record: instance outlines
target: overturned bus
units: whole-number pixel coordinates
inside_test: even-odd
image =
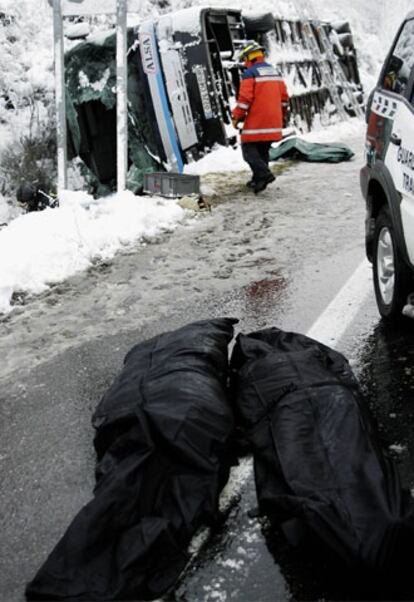
[[[246,39],[240,11],[194,8],[162,16],[157,22],[145,21],[139,28],[128,30],[128,142],[129,158],[128,187],[137,191],[142,185],[143,172],[162,168],[182,171],[183,165],[209,151],[214,144],[226,145],[235,142],[234,131],[230,135],[230,105],[239,85],[240,71],[236,63],[224,66],[223,57],[231,57]],[[70,135],[69,157],[79,156],[101,184],[113,187],[116,176],[116,97],[115,33],[102,39],[98,37],[80,43],[65,55],[68,127]]]
[[[227,145],[236,143],[235,131],[231,126],[231,110],[238,92],[242,66],[237,62],[238,51],[250,39],[259,39],[268,48],[269,60],[277,66],[282,76],[286,78],[291,98],[292,117],[298,129],[310,129],[315,113],[323,114],[329,103],[329,96],[318,66],[321,59],[310,55],[304,44],[282,33],[291,27],[289,22],[279,21],[269,13],[260,18],[244,16],[240,10],[196,7],[161,16],[157,21],[147,20],[137,28],[128,30],[128,188],[137,193],[142,187],[144,173],[162,169],[182,172],[184,165],[208,153],[215,144]],[[65,53],[69,158],[81,157],[96,185],[114,190],[116,182],[116,43],[115,31],[86,39]],[[295,44],[297,53],[293,66],[284,58]],[[349,79],[356,88],[361,85],[354,72]],[[299,37],[300,23],[296,26]]]

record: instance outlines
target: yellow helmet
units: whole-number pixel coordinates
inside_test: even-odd
[[[239,52],[239,60],[243,61],[247,59],[252,59],[263,55],[265,48],[257,42],[253,41],[247,43],[245,47]]]

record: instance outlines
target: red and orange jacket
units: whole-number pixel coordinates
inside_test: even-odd
[[[272,66],[259,57],[253,65],[246,69],[242,77],[237,104],[232,113],[233,119],[244,122],[241,134],[241,142],[275,141],[282,139],[283,116],[289,106],[289,97],[285,83]]]

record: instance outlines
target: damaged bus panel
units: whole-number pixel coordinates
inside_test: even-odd
[[[236,94],[239,81],[239,71],[236,65],[228,74],[221,58],[233,56],[240,38],[244,38],[242,19],[240,11],[196,8],[162,16],[157,22],[147,21],[140,28],[139,33],[142,62],[155,112],[162,148],[161,157],[177,170],[182,171],[183,163],[212,147],[216,143],[225,145],[229,142],[225,125],[230,123],[230,98]]]

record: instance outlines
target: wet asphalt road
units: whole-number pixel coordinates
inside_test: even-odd
[[[284,164],[276,183],[258,198],[242,188],[247,174],[218,174],[207,178],[216,190],[212,213],[198,216],[176,230],[135,249],[66,282],[17,309],[0,323],[1,384],[0,493],[2,546],[0,556],[0,601],[21,602],[25,586],[62,534],[77,511],[90,499],[93,486],[94,458],[90,420],[93,409],[119,369],[126,351],[137,342],[197,319],[226,315],[240,318],[237,331],[249,332],[269,325],[305,333],[363,258],[363,205],[357,181],[363,147],[359,139],[347,141],[356,153],[355,161],[338,165]],[[246,513],[256,505],[253,479],[248,477],[240,492],[240,499],[232,505],[226,521],[193,562],[173,593],[172,599],[192,602],[312,600],[378,599],[378,592],[369,592],[371,587],[331,580],[324,567],[313,567],[309,557],[296,557],[264,523]],[[390,330],[380,324],[371,295],[341,341],[338,349],[347,355],[360,378],[385,445],[397,459],[405,485],[414,486],[414,420],[412,362],[414,347],[411,323]]]

